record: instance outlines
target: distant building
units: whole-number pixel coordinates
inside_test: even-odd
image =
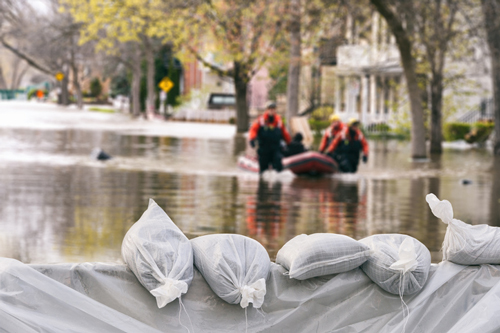
[[[400,62],[400,55],[394,37],[389,30],[385,21],[376,11],[372,11],[371,15],[360,19],[348,16],[344,23],[344,27],[337,32],[337,38],[332,38],[329,47],[324,47],[320,53],[321,63],[321,105],[332,105],[335,111],[344,119],[356,117],[366,124],[388,122],[397,117],[398,113],[409,109],[405,79]],[[476,61],[466,63],[447,61],[447,68],[449,72],[463,72],[464,76],[474,82],[472,89],[478,92],[465,97],[466,101],[456,113],[455,118],[459,117],[472,109],[479,108],[491,90],[491,81],[484,54],[478,44],[476,50]],[[329,52],[334,52],[335,56],[328,56]],[[445,89],[445,94],[451,91]]]

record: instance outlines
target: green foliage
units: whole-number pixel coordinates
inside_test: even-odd
[[[92,97],[96,97],[96,98],[100,96],[102,92],[102,85],[99,79],[99,78],[95,77],[97,78],[92,79],[90,83],[90,94]]]
[[[283,65],[279,66],[275,66],[270,69],[269,74],[270,78],[273,80],[273,84],[268,93],[268,98],[271,100],[277,100],[277,95],[281,95],[286,94],[287,88],[288,66],[288,62]]]
[[[117,75],[112,77],[111,79],[110,88],[110,95],[114,98],[119,95],[125,96],[129,96],[131,87],[131,75],[124,70],[121,70]]]
[[[175,85],[168,91],[166,104],[174,107],[181,104],[182,99],[179,100],[182,71],[182,66],[180,61],[176,58],[172,56],[172,52],[170,48],[165,47],[155,55],[155,88],[156,96],[155,105],[156,109],[159,109],[160,103],[160,93],[161,89],[157,85],[167,76]],[[143,75],[141,79],[140,90],[140,100],[141,110],[145,110],[146,99],[147,97],[147,66],[145,61],[142,62],[142,69]]]
[[[311,130],[317,134],[324,130],[329,126],[331,122],[328,120],[317,120],[311,117],[308,121],[310,126]]]
[[[317,121],[327,121],[329,124],[329,117],[333,114],[334,110],[332,106],[322,106],[320,107],[315,109],[311,114],[311,118]]]
[[[95,107],[91,107],[87,110],[92,111],[104,113],[113,113],[116,112],[112,109],[104,108]]]
[[[462,140],[464,139],[466,134],[468,134],[471,129],[471,125],[467,123],[455,122],[445,123],[443,130],[443,136],[445,141],[451,141]]]

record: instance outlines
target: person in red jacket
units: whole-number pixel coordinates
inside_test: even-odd
[[[256,120],[252,125],[249,132],[249,141],[251,146],[255,149],[256,141],[258,142],[258,147],[257,152],[259,160],[260,175],[272,165],[272,168],[279,172],[283,169],[282,163],[281,142],[283,139],[288,145],[291,141],[289,133],[283,125],[279,115],[276,114],[276,103],[269,103],[266,108],[266,111],[260,116]]]
[[[327,154],[337,161],[339,163],[339,167],[342,172],[352,173],[356,172],[359,164],[360,152],[363,152],[363,162],[366,163],[368,159],[369,148],[366,140],[363,134],[359,128],[360,122],[355,119],[351,119],[347,128],[346,128],[335,137],[330,145],[326,150]]]
[[[331,125],[326,129],[321,141],[319,148],[319,153],[323,153],[325,150],[331,143],[336,136],[336,135],[342,131],[343,131],[346,126],[345,125],[337,114],[332,114],[330,117]]]

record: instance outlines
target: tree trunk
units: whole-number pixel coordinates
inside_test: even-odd
[[[71,68],[72,68],[73,80],[73,85],[76,91],[76,95],[77,105],[78,109],[83,109],[83,101],[81,87],[79,82],[78,73],[78,69],[76,65],[77,64],[72,63]]]
[[[490,210],[489,214],[490,216],[490,220],[494,226],[500,226],[500,156],[493,156],[492,181],[490,199]]]
[[[423,158],[427,157],[426,150],[425,131],[423,114],[423,110],[421,102],[421,93],[419,88],[415,71],[415,60],[412,54],[412,43],[407,32],[403,27],[401,21],[397,18],[395,13],[391,9],[389,4],[384,0],[370,0],[380,14],[384,17],[396,40],[400,53],[402,66],[406,80],[410,103],[412,125],[411,132],[411,154],[412,158]]]
[[[300,0],[291,0],[290,3],[291,16],[290,29],[290,41],[291,45],[290,52],[290,58],[288,71],[287,88],[287,111],[286,115],[288,128],[290,130],[291,118],[297,115],[299,111],[299,96],[301,61],[301,31]]]
[[[142,75],[140,56],[136,56],[133,63],[132,74],[131,99],[132,113],[134,117],[139,117],[141,112],[140,107],[140,91],[141,73]]]
[[[147,93],[146,106],[146,110],[148,117],[154,115],[155,111],[155,101],[156,97],[155,84],[155,59],[153,49],[149,42],[145,42],[145,47],[147,67],[147,79],[146,77],[147,85]]]
[[[248,83],[249,81],[245,72],[242,64],[236,61],[234,63],[234,85],[236,97],[236,117],[237,133],[243,133],[249,130],[249,123],[248,106],[247,97]]]
[[[60,81],[61,85],[61,94],[60,103],[63,105],[69,105],[70,101],[69,100],[68,81],[68,73],[64,73],[64,78]]]
[[[482,8],[484,16],[485,28],[487,36],[487,40],[490,53],[491,65],[491,71],[495,119],[495,130],[494,155],[500,155],[500,35],[498,32],[500,28],[500,3],[495,0],[481,0]]]
[[[78,109],[83,109],[83,101],[81,87],[79,82],[78,71],[78,67],[76,63],[75,54],[74,50],[75,44],[73,38],[71,40],[71,62],[70,66],[72,71],[73,81],[73,86],[76,91],[76,95],[77,105]]]
[[[430,136],[430,154],[442,154],[442,108],[443,100],[442,102],[443,90],[443,79],[442,74],[438,73],[433,73],[433,76],[431,80],[431,113]]]

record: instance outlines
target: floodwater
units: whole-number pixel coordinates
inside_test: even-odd
[[[431,192],[453,204],[455,217],[468,223],[500,225],[500,161],[495,161],[487,148],[472,148],[460,144],[446,148],[443,155],[414,163],[409,159],[410,143],[394,141],[370,141],[370,162],[360,167],[358,174],[316,178],[297,177],[289,172],[265,174],[261,180],[257,175],[237,169],[235,160],[245,149],[245,137],[234,135],[234,127],[229,125],[134,121],[123,115],[61,109],[50,105],[0,102],[0,256],[14,258],[26,263],[80,262],[89,261],[119,262],[122,239],[129,228],[147,208],[149,198],[153,198],[189,238],[212,233],[238,233],[254,238],[264,245],[272,258],[285,242],[301,233],[330,232],[344,234],[357,239],[380,233],[401,233],[413,236],[430,249],[434,263],[441,259],[440,248],[447,226],[433,216],[425,201],[425,195]],[[94,147],[101,147],[115,158],[106,162],[94,161],[88,156]],[[464,178],[472,183],[463,185]]]

